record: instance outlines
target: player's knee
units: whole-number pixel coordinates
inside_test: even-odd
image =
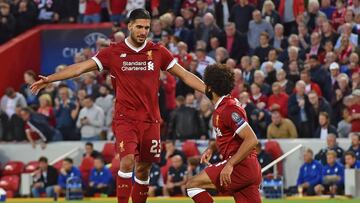
[[[138,165],[137,165],[135,170],[136,172],[136,177],[141,180],[145,180],[148,179],[150,172],[151,168],[151,164],[140,164]]]
[[[128,172],[132,172],[134,167],[135,161],[133,157],[125,157],[121,159],[120,164],[120,171],[127,173]]]
[[[188,189],[191,188],[197,187],[196,184],[196,183],[193,178],[190,178],[186,183],[185,187]]]

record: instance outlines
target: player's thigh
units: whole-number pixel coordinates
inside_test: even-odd
[[[161,147],[160,132],[160,124],[156,123],[139,123],[138,128],[140,132],[140,134],[139,141],[140,139],[139,148],[139,157],[138,161],[141,162],[153,163],[152,162],[158,163],[160,160]]]
[[[205,171],[203,171],[197,175],[192,177],[187,181],[186,186],[187,189],[194,188],[202,188],[211,189],[215,189],[216,187],[212,182],[212,181],[209,176]]]
[[[234,193],[234,197],[235,203],[261,203],[261,198],[259,190],[259,187],[256,185],[250,185],[249,187],[245,187],[245,188],[239,191]]]
[[[132,121],[120,120],[114,120],[113,128],[116,139],[116,151],[119,155],[120,160],[130,154],[133,155],[137,156],[139,152],[138,151],[138,142],[139,144],[138,135],[139,133],[136,127],[136,123]]]

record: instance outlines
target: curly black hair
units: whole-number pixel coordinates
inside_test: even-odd
[[[204,83],[215,93],[219,96],[223,96],[228,94],[231,92],[234,87],[235,80],[233,71],[228,67],[226,65],[217,63],[217,64],[210,65],[206,68],[204,76]]]

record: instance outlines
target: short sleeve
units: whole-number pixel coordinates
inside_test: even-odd
[[[97,52],[96,55],[91,58],[91,59],[95,61],[98,67],[98,69],[100,72],[104,70],[105,69],[109,69],[110,65],[111,49],[111,47],[107,47]]]
[[[177,61],[173,56],[170,51],[163,46],[160,46],[160,53],[161,63],[162,61],[161,69],[162,71],[166,71],[172,68],[177,62]]]
[[[222,116],[223,118],[224,125],[234,131],[234,134],[239,134],[243,128],[247,125],[248,125],[246,117],[244,112],[241,108],[236,106],[232,106],[232,107],[227,108],[224,112]]]

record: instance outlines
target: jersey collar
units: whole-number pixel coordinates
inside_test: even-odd
[[[225,95],[221,97],[216,103],[214,108],[217,109],[218,107],[225,97],[229,96],[227,95]]]
[[[133,44],[132,46],[128,40],[128,38],[126,38],[125,41],[125,43],[129,48],[138,53],[139,52],[143,49],[144,49],[147,43],[147,40],[145,41],[141,47],[134,47]]]

